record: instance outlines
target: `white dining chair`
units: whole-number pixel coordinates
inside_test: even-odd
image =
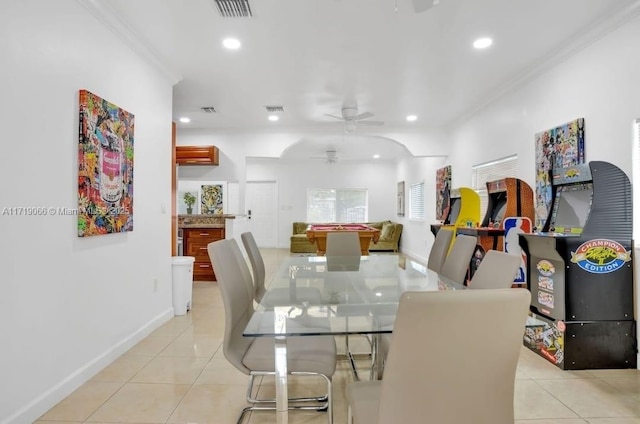
[[[264,260],[253,235],[250,231],[241,234],[241,239],[250,262],[253,275],[253,287],[254,291],[253,296],[255,301],[266,307],[282,306],[300,302],[306,302],[311,305],[315,305],[322,304],[322,294],[320,290],[314,287],[296,286],[294,289],[286,288],[270,290],[268,294],[265,286],[266,274]]]
[[[427,268],[436,272],[440,272],[440,271],[448,253],[454,233],[452,229],[446,228],[440,228],[437,233],[428,258]]]
[[[360,257],[362,253],[360,245],[359,235],[357,232],[347,231],[337,231],[327,233],[326,248],[325,256],[337,256],[344,257],[355,256]]]
[[[356,271],[359,269],[362,252],[360,244],[359,233],[350,231],[336,231],[327,234],[326,246],[326,250],[325,254],[327,262],[327,270],[331,272],[340,271]],[[359,379],[355,361],[355,354],[352,350],[351,345],[351,336],[348,334],[344,334],[344,346],[345,354],[351,365],[355,377]],[[367,355],[371,355],[373,346],[370,338],[366,335],[361,336],[365,338],[369,348]],[[348,323],[349,319],[347,316],[346,320]]]
[[[349,410],[348,424],[436,423],[441,424],[514,424],[514,393],[515,377],[530,300],[530,292],[525,289],[490,289],[420,292],[406,292],[401,296],[394,331],[382,380],[357,382],[346,387]]]
[[[327,264],[328,271],[357,271],[360,265],[360,261],[362,253],[360,243],[359,234],[356,232],[348,232],[333,232],[327,234],[326,249],[325,253]]]
[[[247,265],[243,258],[238,256],[239,248],[235,239],[227,239],[210,243],[207,248],[221,292],[225,311],[225,327],[223,339],[223,355],[238,370],[249,376],[246,398],[251,405],[242,409],[237,423],[241,423],[245,412],[257,410],[275,410],[275,399],[257,399],[252,392],[255,376],[275,376],[275,346],[273,337],[244,337],[243,333],[254,311],[253,290],[247,290],[253,286],[248,271]],[[311,375],[320,376],[327,382],[327,393],[319,396],[289,399],[296,404],[288,409],[309,409],[321,411],[326,410],[329,424],[333,423],[332,406],[332,379],[336,366],[336,347],[334,338],[330,336],[303,336],[287,338],[287,373],[293,375]],[[311,403],[305,407],[298,404]]]
[[[466,278],[467,272],[477,241],[476,237],[460,234],[455,237],[451,250],[447,256],[439,274],[451,280],[460,284],[464,283]]]
[[[440,272],[448,254],[454,234],[454,230],[449,228],[440,228],[436,234],[428,259],[427,268],[440,274]],[[380,335],[378,338],[378,346],[377,351],[383,360],[382,362],[386,361],[386,357],[390,344],[391,344],[392,334],[386,333]],[[383,373],[383,366],[382,369],[378,370],[379,375]]]
[[[509,288],[513,285],[515,277],[522,262],[520,256],[513,255],[505,252],[493,250],[488,250],[467,286],[471,289],[486,289]]]

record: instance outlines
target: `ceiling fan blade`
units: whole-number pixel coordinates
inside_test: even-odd
[[[344,119],[343,117],[329,114],[325,114],[325,116],[340,120],[341,121],[345,120]]]
[[[439,4],[439,0],[413,0],[414,11],[417,13],[420,13],[428,10],[434,6],[435,6]]]
[[[364,112],[353,117],[351,120],[360,120],[368,118],[373,116],[375,115],[369,112]]]
[[[384,122],[380,121],[374,121],[362,120],[357,122],[358,125],[362,124],[363,125],[377,126],[381,126],[384,125]]]

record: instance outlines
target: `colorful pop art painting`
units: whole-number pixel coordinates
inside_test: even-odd
[[[450,165],[437,170],[436,177],[436,219],[443,221],[446,219],[449,212],[450,204],[451,176],[452,169]]]
[[[78,179],[78,236],[82,237],[133,231],[133,171],[134,115],[86,90],[79,90],[79,138],[78,161],[79,170]]]
[[[552,181],[550,181],[550,172],[555,168],[563,168],[585,163],[585,125],[584,118],[580,118],[535,134],[536,164],[536,209],[535,226],[540,229],[545,223],[552,206]]]

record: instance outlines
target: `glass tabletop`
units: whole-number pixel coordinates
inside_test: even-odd
[[[269,283],[266,294],[252,316],[243,334],[247,336],[265,336],[288,335],[293,336],[392,333],[400,295],[406,291],[452,290],[465,288],[440,276],[423,265],[399,255],[388,254],[357,257],[294,256],[286,258]]]

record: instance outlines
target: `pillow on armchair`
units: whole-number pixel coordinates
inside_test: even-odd
[[[393,240],[395,228],[396,228],[396,225],[390,222],[384,222],[381,229],[380,238],[381,241]]]
[[[306,230],[308,226],[308,223],[304,222],[294,222],[293,225],[293,234],[306,234]]]

